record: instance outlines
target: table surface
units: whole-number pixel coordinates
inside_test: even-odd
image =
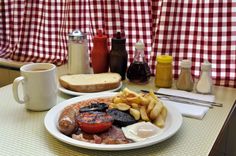
[[[147,147],[139,149],[124,151],[102,151],[90,150],[72,146],[62,142],[56,139],[49,134],[44,126],[44,118],[47,112],[48,111],[38,112],[27,111],[24,107],[24,105],[19,104],[14,100],[12,92],[12,84],[4,87],[0,88],[0,145],[1,156],[10,155],[25,155],[23,156],[32,155],[64,155],[96,155],[100,156],[111,155],[152,155],[173,155],[177,156],[190,155],[200,155],[204,156],[209,154],[219,134],[234,103],[236,96],[236,88],[214,87],[214,93],[216,96],[216,101],[224,104],[222,108],[217,107],[211,108],[202,120],[200,120],[184,117],[183,119],[183,123],[179,131],[169,139],[157,144]],[[123,82],[123,87],[121,88],[127,87],[134,91],[138,91],[141,89],[156,89],[152,78],[148,84],[144,85],[136,85],[126,81]],[[58,103],[73,97],[60,92],[58,94]]]

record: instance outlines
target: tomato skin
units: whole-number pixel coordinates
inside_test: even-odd
[[[79,122],[79,125],[82,130],[87,133],[93,133],[91,134],[99,133],[103,132],[107,130],[112,126],[112,122],[97,123],[91,124],[92,123],[87,123]]]
[[[92,134],[99,133],[103,132],[107,130],[112,126],[113,118],[109,114],[102,112],[86,112],[84,113],[80,113],[77,117],[77,122],[82,131]]]

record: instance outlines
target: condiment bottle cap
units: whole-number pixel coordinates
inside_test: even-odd
[[[204,61],[201,65],[201,70],[206,71],[212,70],[211,69],[211,63],[207,62],[209,61]]]
[[[191,68],[192,62],[189,60],[186,59],[181,61],[181,65],[180,66],[184,68]]]
[[[69,39],[79,40],[84,39],[86,39],[87,36],[86,33],[84,33],[79,30],[74,30],[73,32],[69,34]]]
[[[120,31],[117,31],[116,36],[117,39],[121,39],[121,35]]]
[[[103,35],[103,33],[101,29],[98,29],[97,31],[97,35],[100,37],[104,36]]]
[[[115,37],[112,38],[112,44],[125,44],[126,42],[126,38],[122,37],[121,32],[119,31],[117,31]]]
[[[138,50],[143,50],[144,48],[144,43],[140,40],[135,44],[135,48]]]
[[[105,35],[103,35],[103,33],[101,29],[99,29],[98,28],[97,33],[94,37],[94,38],[99,39],[107,38],[107,36]]]
[[[162,63],[172,63],[173,57],[168,55],[160,55],[156,57],[157,62]]]
[[[107,40],[107,36],[102,33],[104,32],[100,29],[98,29],[95,36],[94,36],[93,40],[96,41],[106,41]]]

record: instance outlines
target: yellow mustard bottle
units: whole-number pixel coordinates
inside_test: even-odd
[[[172,56],[166,55],[160,55],[156,57],[157,65],[156,63],[156,68],[155,83],[156,87],[163,88],[170,88],[172,85],[173,74],[172,73],[172,63],[173,59]]]

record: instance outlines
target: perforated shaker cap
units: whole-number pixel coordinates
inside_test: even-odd
[[[75,30],[71,33],[69,35],[69,39],[76,39],[77,40],[86,39],[87,36],[86,33],[84,33],[77,29],[78,30]]]
[[[181,61],[181,65],[180,66],[184,68],[191,68],[192,62],[190,60],[186,59]]]
[[[135,48],[138,50],[144,50],[144,43],[140,40],[135,44]]]
[[[209,61],[204,61],[201,65],[201,70],[206,71],[212,70],[211,69],[211,63],[207,62]]]

